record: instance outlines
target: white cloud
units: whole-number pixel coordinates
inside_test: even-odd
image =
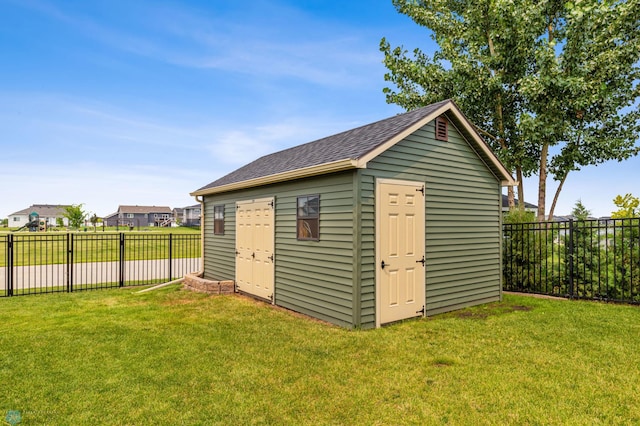
[[[207,183],[211,179],[205,172],[186,169],[129,165],[124,167],[105,166],[101,164],[84,162],[64,166],[60,165],[36,166],[30,163],[6,163],[0,160],[0,217],[5,217],[14,212],[28,207],[33,204],[84,204],[84,209],[102,216],[114,212],[120,204],[156,205],[168,205],[172,207],[181,207],[196,203],[188,193]]]
[[[266,78],[292,78],[325,86],[338,87],[351,87],[364,84],[363,73],[371,74],[371,69],[380,67],[381,58],[377,50],[378,34],[367,39],[365,34],[337,24],[329,29],[324,21],[321,26],[312,16],[305,15],[294,9],[269,5],[263,9],[268,16],[249,16],[243,25],[228,22],[222,17],[197,15],[200,11],[183,6],[160,6],[154,3],[135,3],[136,12],[150,18],[129,23],[124,20],[110,26],[98,22],[100,18],[82,14],[81,8],[72,9],[44,1],[29,1],[26,6],[77,29],[85,36],[114,49],[174,65],[191,68],[208,68]],[[298,38],[293,40],[274,29],[274,19],[283,24],[299,28]]]

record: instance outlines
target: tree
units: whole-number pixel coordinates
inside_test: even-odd
[[[63,216],[68,219],[70,228],[76,228],[76,229],[81,227],[87,215],[87,214],[82,208],[83,204],[79,204],[77,205],[71,205],[64,208],[65,212]]]
[[[578,199],[572,211],[572,215],[579,221],[586,221],[591,214],[591,211],[586,208],[582,202],[581,199]]]
[[[615,244],[610,254],[613,273],[614,290],[610,297],[622,299],[635,297],[636,302],[640,293],[640,274],[636,273],[640,257],[640,219],[640,199],[628,193],[623,196],[617,195],[613,201],[619,209],[611,214],[613,219],[625,219],[618,221],[614,221]]]
[[[616,196],[613,201],[615,205],[620,209],[612,213],[611,217],[615,219],[634,218],[640,217],[640,200],[636,197],[629,193],[624,196]]]
[[[571,247],[572,252],[565,257],[566,269],[570,270],[569,263],[573,263],[572,268],[573,272],[574,292],[580,297],[594,297],[594,288],[597,288],[600,277],[599,273],[600,269],[599,265],[600,255],[600,237],[597,231],[588,220],[591,213],[580,199],[577,200],[571,214],[578,220],[569,224],[572,228],[565,237],[565,247]]]
[[[480,133],[509,169],[517,175],[519,202],[524,203],[523,177],[539,174],[537,220],[545,219],[546,182],[548,173],[559,183],[549,214],[551,218],[561,190],[570,172],[611,160],[620,161],[638,153],[635,143],[640,133],[640,112],[634,107],[640,97],[640,22],[637,18],[638,0],[605,1],[591,0],[568,2],[556,0],[536,1],[530,0],[466,2],[458,0],[393,0],[396,9],[431,31],[438,48],[431,57],[416,48],[411,55],[401,47],[392,48],[383,37],[380,47],[385,56],[384,62],[389,71],[384,78],[396,88],[385,87],[386,101],[410,109],[448,98],[453,99],[477,126]],[[514,206],[514,194],[509,190],[510,205]]]
[[[94,233],[96,230],[96,225],[99,221],[100,220],[98,216],[94,213],[93,214],[89,220],[92,225],[94,228]]]

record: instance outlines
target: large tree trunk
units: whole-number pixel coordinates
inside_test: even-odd
[[[518,206],[520,210],[524,210],[525,206],[524,189],[523,180],[523,176],[522,167],[517,165],[516,170],[516,178],[518,182],[518,200],[519,204]]]
[[[537,217],[537,221],[541,222],[545,220],[545,208],[546,190],[547,168],[547,164],[548,150],[549,148],[548,143],[544,142],[542,146],[540,157],[539,172],[538,204]]]
[[[566,173],[560,182],[560,183],[554,195],[553,201],[549,211],[548,220],[551,221],[553,220],[555,209],[559,195],[565,182],[569,172],[566,172]]]
[[[515,207],[515,199],[513,186],[509,186],[507,189],[508,203],[509,210],[514,209]]]

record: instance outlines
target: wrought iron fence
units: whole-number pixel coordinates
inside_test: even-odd
[[[201,254],[200,235],[180,234],[150,234],[146,235],[118,233],[83,234],[77,233],[53,234],[10,234],[0,235],[0,297],[35,294],[76,291],[153,284],[170,281],[200,269]]]
[[[609,219],[607,220],[571,220],[567,222],[552,222],[509,224],[504,224],[503,269],[504,278],[503,287],[507,291],[526,292],[574,298],[593,299],[640,304],[640,219]]]

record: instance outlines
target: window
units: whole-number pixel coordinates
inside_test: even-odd
[[[132,213],[127,213],[126,216],[126,218],[134,218],[134,214]]]
[[[436,118],[435,123],[435,140],[448,141],[448,123],[446,119],[442,116]]]
[[[319,241],[319,195],[309,195],[307,196],[301,196],[297,198],[297,240],[310,240]]]
[[[224,235],[224,205],[215,205],[214,208],[214,235]]]

